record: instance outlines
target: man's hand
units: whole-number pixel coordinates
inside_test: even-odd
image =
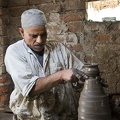
[[[74,74],[72,81],[71,80],[73,87],[74,87],[78,89],[79,88],[84,85],[85,78],[86,79],[88,79],[88,76],[84,73],[81,71],[77,69],[72,69],[73,71],[73,76]]]
[[[72,69],[73,71],[73,75],[79,79],[79,80],[84,81],[86,79],[88,79],[88,76],[83,72],[77,69]]]
[[[80,83],[84,82],[85,79],[88,79],[88,76],[84,73],[81,71],[77,69],[67,69],[60,71],[62,72],[61,76],[62,80],[66,81],[64,82],[71,81],[72,83],[76,82]]]

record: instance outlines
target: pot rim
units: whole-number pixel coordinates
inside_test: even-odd
[[[96,63],[86,63],[82,66],[98,66],[98,64]]]

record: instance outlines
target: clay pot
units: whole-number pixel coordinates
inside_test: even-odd
[[[95,77],[99,75],[99,71],[98,64],[96,63],[92,63],[90,64],[86,64],[82,67],[81,71],[83,71],[85,73],[87,73],[85,74],[91,77]]]
[[[109,105],[109,101],[108,97],[104,92],[103,87],[100,81],[95,77],[99,75],[99,72],[98,65],[94,63],[95,64],[90,64],[84,65],[82,71],[85,73],[89,76],[90,76],[89,79],[86,79],[84,85],[84,87],[81,93],[79,101],[78,114],[78,120],[112,120],[111,117],[111,111]]]

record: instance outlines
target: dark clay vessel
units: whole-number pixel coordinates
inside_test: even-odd
[[[94,77],[98,76],[100,72],[99,73],[98,64],[96,63],[92,63],[90,64],[86,64],[83,66],[81,72],[82,70],[85,74],[86,72],[86,76],[87,75],[90,77]]]
[[[84,87],[81,93],[79,101],[78,116],[78,120],[112,120],[111,117],[111,110],[110,110],[108,97],[104,92],[102,85],[103,84],[101,84],[99,79],[97,79],[97,76],[99,76],[99,72],[98,65],[94,63],[90,64],[88,64],[84,65],[82,71],[88,75],[89,77],[89,79],[86,79],[85,82]]]

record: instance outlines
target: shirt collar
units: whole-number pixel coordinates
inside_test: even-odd
[[[49,45],[46,43],[44,47],[44,54],[49,54],[50,50]],[[23,38],[23,43],[28,52],[29,53],[34,54],[34,53],[27,45],[24,40]]]

